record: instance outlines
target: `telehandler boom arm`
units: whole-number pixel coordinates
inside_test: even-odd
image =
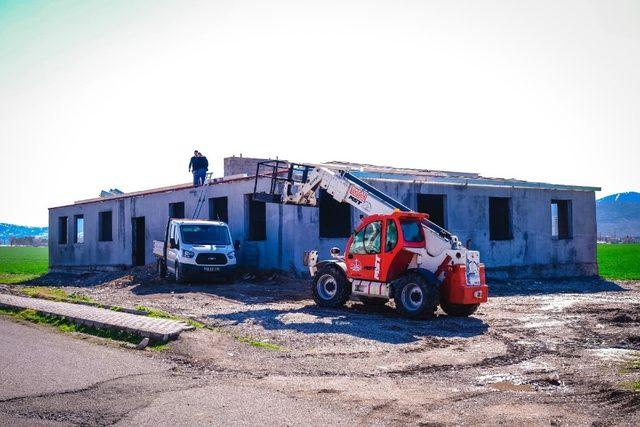
[[[349,172],[344,171],[336,172],[322,166],[290,164],[289,168],[279,169],[277,165],[271,177],[274,181],[271,186],[272,191],[268,194],[254,192],[254,198],[263,199],[267,197],[268,201],[307,206],[316,206],[317,202],[315,194],[318,189],[323,189],[338,202],[350,204],[367,216],[375,214],[389,214],[396,210],[410,213],[412,210]],[[456,250],[462,247],[458,238],[436,224],[428,220],[424,220],[423,225],[426,234],[437,241],[437,246],[441,246]],[[266,176],[260,174],[260,165],[259,163],[255,189],[259,188],[257,178]],[[278,189],[275,181],[282,181],[281,194],[277,194]],[[262,164],[272,167],[270,162],[263,162]],[[282,172],[286,172],[286,178],[282,176]]]

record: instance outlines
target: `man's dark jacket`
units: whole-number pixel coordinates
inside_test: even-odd
[[[189,170],[192,171],[199,169],[199,160],[200,158],[196,156],[192,156],[190,160],[189,166]]]
[[[189,166],[190,170],[194,171],[196,170],[203,169],[208,170],[208,162],[207,158],[203,156],[201,157],[193,156],[190,161]]]

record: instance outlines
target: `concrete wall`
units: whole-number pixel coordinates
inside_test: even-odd
[[[597,275],[596,247],[595,192],[586,191],[528,189],[501,187],[472,187],[415,183],[372,182],[375,186],[413,209],[417,209],[417,193],[445,195],[445,208],[446,228],[460,239],[463,244],[480,251],[481,259],[489,271],[489,275],[495,278],[518,277],[551,277]],[[511,197],[512,240],[491,241],[489,235],[489,197]],[[563,240],[551,238],[551,200],[572,200],[572,238]]]
[[[418,193],[446,195],[445,204],[446,227],[464,243],[479,251],[492,278],[523,277],[559,277],[597,274],[596,247],[595,193],[588,191],[521,189],[504,187],[466,186],[371,180],[372,184],[409,207],[416,209]],[[146,223],[146,263],[153,262],[152,240],[163,240],[169,212],[169,203],[184,201],[186,217],[192,217],[199,195],[192,188],[166,192],[50,209],[50,233],[49,246],[51,268],[124,268],[132,264],[132,217],[144,216]],[[229,224],[234,239],[242,242],[238,257],[241,263],[260,268],[274,268],[306,274],[302,259],[305,250],[319,249],[321,257],[328,257],[329,249],[334,246],[344,248],[347,239],[319,238],[319,212],[317,208],[272,204],[267,204],[266,241],[247,241],[248,227],[247,195],[253,191],[253,178],[220,183],[205,187],[206,198],[228,196]],[[490,241],[489,236],[489,197],[511,197],[513,239],[505,241]],[[572,220],[573,238],[559,241],[551,236],[551,203],[553,199],[572,200]],[[113,210],[113,242],[98,242],[98,213],[105,210]],[[85,223],[85,243],[73,244],[73,216],[77,214],[83,214]],[[69,216],[69,239],[66,245],[58,244],[58,216]],[[359,212],[352,209],[352,224],[354,228],[359,222]],[[203,207],[200,218],[208,218],[208,202]]]
[[[257,164],[259,162],[269,160],[267,159],[255,158],[241,157],[232,157],[224,158],[224,177],[229,176],[247,173],[250,176],[254,176],[256,172]]]

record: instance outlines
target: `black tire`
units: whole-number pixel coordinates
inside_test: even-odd
[[[479,304],[464,305],[462,304],[452,304],[442,301],[440,305],[443,311],[449,316],[466,317],[470,316],[475,313],[479,306]]]
[[[162,259],[158,259],[157,262],[157,271],[160,278],[164,278],[167,276],[167,272],[166,265]]]
[[[370,307],[381,307],[385,306],[388,301],[388,299],[384,298],[380,298],[368,297],[360,296],[359,299],[365,306]]]
[[[422,275],[416,272],[408,272],[394,282],[394,296],[396,311],[403,316],[410,318],[421,318],[433,316],[437,309],[439,301],[439,292],[437,280],[429,280]]]
[[[180,265],[176,260],[174,271],[174,281],[179,284],[184,283],[184,275]]]
[[[349,298],[351,294],[351,284],[347,279],[345,274],[339,266],[329,264],[321,266],[313,277],[312,288],[312,292],[313,298],[317,305],[324,307],[335,308],[343,306]]]

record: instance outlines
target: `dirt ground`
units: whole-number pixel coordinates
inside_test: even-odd
[[[640,425],[640,392],[633,391],[631,384],[640,380],[640,370],[629,368],[631,360],[640,360],[640,282],[615,282],[593,279],[536,282],[528,281],[494,284],[490,288],[490,300],[471,318],[451,318],[440,311],[435,319],[409,320],[396,315],[391,304],[374,310],[354,301],[342,309],[323,309],[313,305],[308,281],[276,275],[257,277],[248,274],[235,283],[179,285],[157,280],[149,269],[138,269],[131,272],[95,274],[77,277],[48,274],[38,284],[59,286],[102,302],[129,307],[144,305],[201,321],[211,328],[184,333],[168,350],[153,356],[167,358],[207,374],[237,381],[238,385],[275,390],[300,399],[311,399],[330,407],[354,409],[363,424],[446,425],[450,424],[605,425]],[[272,350],[249,345],[250,340],[277,345],[280,349]]]

